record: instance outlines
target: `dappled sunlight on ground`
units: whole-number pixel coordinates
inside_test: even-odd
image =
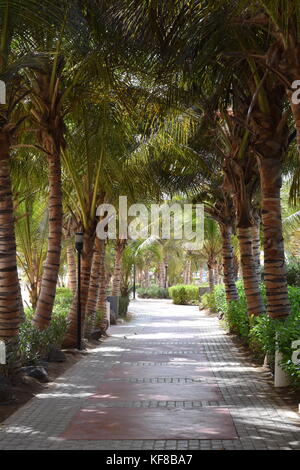
[[[176,306],[169,300],[138,300],[131,303],[129,310],[135,316],[131,322],[109,328],[109,336],[94,350],[52,384],[5,423],[0,432],[0,449],[44,448],[53,449],[131,449],[139,448],[176,449],[185,442],[186,448],[263,449],[300,448],[300,420],[270,385],[268,374],[250,364],[220,327],[217,319],[194,307]]]

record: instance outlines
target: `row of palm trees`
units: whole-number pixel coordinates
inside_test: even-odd
[[[259,0],[251,5],[243,0],[214,2],[134,0],[130,2],[112,0],[44,1],[42,7],[37,0],[0,0],[0,79],[5,82],[7,91],[6,105],[0,105],[0,289],[0,339],[14,344],[24,315],[17,266],[18,260],[30,280],[30,294],[35,310],[34,323],[38,329],[44,329],[50,324],[62,257],[62,246],[70,246],[74,232],[81,230],[85,233],[82,263],[82,312],[95,321],[97,308],[104,308],[106,277],[103,269],[106,245],[96,238],[96,208],[101,203],[115,203],[121,193],[126,194],[131,202],[156,202],[168,195],[181,194],[196,203],[203,202],[207,216],[218,224],[221,237],[225,288],[228,302],[236,299],[236,263],[231,234],[237,233],[242,271],[249,314],[260,315],[264,310],[260,289],[260,223],[262,227],[264,246],[264,278],[267,294],[267,314],[274,319],[284,319],[289,313],[280,201],[282,174],[293,175],[293,195],[297,197],[299,170],[296,154],[299,141],[299,105],[293,102],[293,82],[299,78],[299,34],[298,9],[293,0]],[[76,341],[76,300],[73,254],[69,247],[68,256],[74,299],[70,312],[66,345],[73,346]],[[208,261],[211,289],[220,248],[208,241],[216,226],[207,222],[204,251]],[[116,242],[116,258],[113,294],[120,292],[121,260],[127,244],[121,239]],[[17,243],[27,247],[21,255]]]
[[[188,170],[182,165],[179,172],[174,168],[172,155],[169,155],[169,169],[159,172],[167,188],[170,172],[176,188],[183,190],[196,184],[199,194],[194,200],[205,202],[208,214],[219,223],[223,240],[223,259],[227,297],[228,301],[236,299],[237,294],[232,277],[234,270],[230,234],[236,230],[238,236],[242,270],[249,314],[259,315],[265,311],[260,292],[259,245],[260,222],[262,226],[264,255],[264,278],[267,296],[267,314],[274,319],[285,319],[290,313],[286,276],[280,200],[282,174],[294,174],[293,191],[297,198],[299,166],[296,154],[299,144],[299,103],[293,101],[295,81],[299,79],[299,19],[297,3],[292,0],[261,0],[254,2],[222,0],[218,2],[132,2],[125,6],[113,1],[115,29],[126,30],[131,40],[139,38],[140,56],[143,52],[154,69],[170,88],[170,101],[177,102],[196,120],[196,129],[186,145],[198,155]],[[209,165],[210,171],[205,171],[205,163]],[[130,30],[133,22],[134,33]]]

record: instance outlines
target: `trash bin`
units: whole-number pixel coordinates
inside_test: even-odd
[[[110,324],[116,324],[116,319],[118,318],[119,306],[119,296],[109,296],[108,295],[107,300],[110,304]]]

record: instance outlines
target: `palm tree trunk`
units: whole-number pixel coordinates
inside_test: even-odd
[[[84,238],[84,243],[81,261],[81,312],[82,326],[84,325],[85,317],[86,306],[88,297],[90,278],[92,261],[94,240],[94,236],[87,233],[85,233]],[[76,347],[77,337],[77,290],[74,296],[68,317],[69,326],[64,343],[64,347],[71,348]]]
[[[209,287],[210,293],[213,293],[214,288],[215,284],[215,280],[214,271],[215,264],[214,260],[209,260],[207,264],[208,269],[209,281]]]
[[[108,283],[107,282],[107,278],[105,270],[105,264],[106,244],[104,240],[100,240],[101,245],[100,256],[100,264],[99,268],[100,272],[99,277],[99,292],[97,304],[97,310],[101,315],[99,318],[99,323],[96,323],[95,327],[100,328],[106,330],[108,326],[106,315],[107,311],[107,287]]]
[[[187,285],[191,284],[191,261],[189,258],[186,263],[185,268],[184,283]]]
[[[231,241],[232,230],[230,226],[222,225],[220,228],[222,239],[222,248],[223,268],[223,272],[225,288],[227,303],[229,304],[230,302],[238,299],[238,294],[235,282],[235,275],[233,257],[233,249]]]
[[[260,253],[260,234],[259,223],[254,225],[253,224],[252,231],[253,251],[253,255],[254,257],[257,274],[259,276],[259,280],[261,280],[261,272]]]
[[[10,175],[9,136],[1,131],[0,136],[0,340],[6,343],[8,354],[16,349],[18,331],[20,322],[24,316],[20,285],[17,268],[16,247],[14,224],[14,218],[12,192]]]
[[[77,280],[76,282],[77,276],[76,267],[75,254],[73,246],[70,244],[68,244],[67,249],[67,256],[68,276],[68,287],[72,292],[74,295],[76,291]]]
[[[34,311],[35,311],[37,303],[38,297],[38,287],[37,282],[33,282],[28,289],[31,306]]]
[[[162,260],[159,264],[159,287],[164,288],[165,286],[165,266],[163,261]]]
[[[239,276],[239,260],[237,255],[235,254],[233,254],[233,261],[234,273],[234,277],[235,281],[237,281]]]
[[[144,270],[144,271],[145,287],[148,288],[149,286],[149,271],[146,267]]]
[[[62,225],[63,221],[62,200],[61,169],[60,157],[59,152],[52,152],[55,145],[50,135],[46,134],[43,138],[43,148],[48,151],[49,209],[49,231],[47,255],[44,265],[40,294],[37,304],[35,316],[33,320],[37,327],[41,330],[45,329],[50,323],[53,308],[60,265],[60,261],[62,237]]]
[[[253,249],[253,228],[251,227],[244,228],[238,227],[237,229],[237,233],[240,249],[241,267],[247,305],[248,314],[257,316],[263,314],[265,310],[263,301],[260,290],[260,281],[257,270],[256,262]]]
[[[85,328],[85,332],[87,338],[94,329],[96,316],[97,312],[97,304],[100,284],[99,283],[100,278],[101,258],[101,250],[102,246],[98,237],[95,238],[94,247],[92,261],[90,278],[88,294],[86,306],[86,310],[85,317],[86,315]]]
[[[267,312],[270,317],[274,319],[284,319],[289,315],[290,311],[286,273],[285,266],[285,260],[284,245],[282,228],[280,194],[281,184],[281,174],[282,158],[259,158],[259,168],[261,180],[262,206],[262,222],[264,234],[264,281],[266,286],[267,302]]]
[[[120,294],[121,278],[121,265],[123,252],[125,248],[126,244],[126,240],[122,240],[118,239],[116,243],[116,249],[115,262],[114,273],[112,291],[112,296],[119,296]]]

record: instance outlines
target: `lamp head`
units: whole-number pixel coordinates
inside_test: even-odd
[[[75,247],[78,252],[81,252],[83,248],[84,233],[82,232],[77,232],[75,235]]]

